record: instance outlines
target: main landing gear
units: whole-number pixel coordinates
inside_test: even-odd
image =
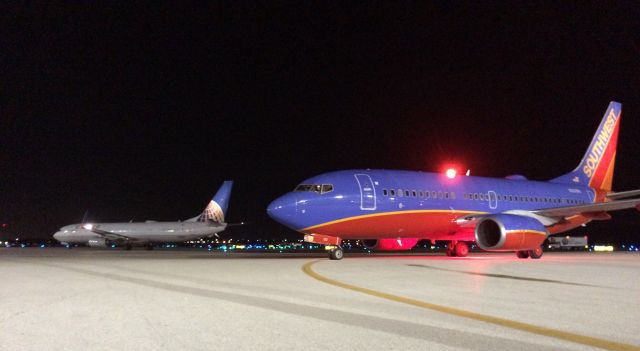
[[[341,247],[339,246],[338,246],[335,248],[330,250],[329,253],[329,259],[332,260],[341,260],[343,257],[343,251]]]
[[[446,255],[452,257],[456,256],[457,257],[466,257],[468,254],[469,250],[468,245],[464,242],[459,242],[451,241],[447,246],[446,251]]]
[[[532,250],[528,250],[516,251],[516,254],[518,258],[523,259],[529,258],[536,259],[540,259],[543,254],[543,252],[542,247],[538,247]]]

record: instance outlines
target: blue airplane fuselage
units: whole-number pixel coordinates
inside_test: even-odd
[[[589,187],[527,180],[521,176],[511,176],[506,179],[458,175],[451,178],[439,173],[392,170],[368,170],[348,170],[326,173],[305,180],[294,190],[273,201],[268,208],[269,214],[280,222],[293,229],[306,234],[323,234],[349,239],[414,237],[438,240],[444,239],[473,240],[473,233],[454,224],[455,219],[468,214],[483,214],[522,210],[527,211],[584,204],[595,202],[598,193]],[[550,226],[549,233],[555,233],[574,228],[589,220],[583,217],[555,230]]]

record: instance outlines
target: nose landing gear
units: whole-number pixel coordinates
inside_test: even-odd
[[[339,246],[335,248],[330,250],[329,253],[329,259],[332,260],[341,260],[343,257],[343,251],[341,247]]]

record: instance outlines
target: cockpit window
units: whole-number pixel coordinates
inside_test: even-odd
[[[294,190],[294,191],[299,192],[314,192],[323,194],[326,193],[333,191],[333,185],[331,184],[299,184]]]
[[[333,185],[329,184],[323,184],[322,186],[322,190],[321,192],[322,194],[327,193],[333,191]]]
[[[313,185],[309,184],[301,184],[297,186],[294,191],[302,192],[307,191],[313,191]]]

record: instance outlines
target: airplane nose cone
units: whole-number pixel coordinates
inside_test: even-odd
[[[285,225],[289,227],[294,228],[295,226],[294,222],[296,214],[296,198],[294,194],[289,193],[282,196],[274,200],[269,204],[267,208],[267,212],[270,217],[276,221]]]
[[[53,238],[59,241],[61,240],[62,233],[61,232],[57,232],[53,234]]]

